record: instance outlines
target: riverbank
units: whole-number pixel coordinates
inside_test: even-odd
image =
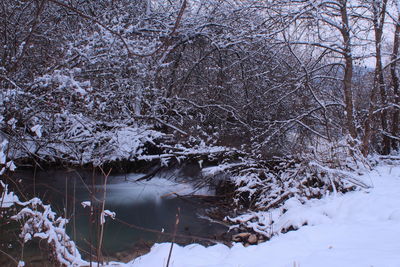
[[[112,178],[105,167],[97,167],[98,174],[88,168],[82,174],[71,168],[60,175],[47,173],[40,177],[41,170],[33,169],[33,179],[22,181],[25,186],[33,183],[34,196],[43,198],[51,193],[57,192],[56,201],[49,201],[61,215],[73,220],[68,224],[73,230],[67,230],[72,240],[76,241],[83,258],[92,261],[128,260],[147,252],[148,247],[155,242],[168,242],[175,239],[175,243],[180,244],[199,243],[206,246],[215,243],[230,243],[234,237],[220,234],[210,236],[209,225],[216,222],[209,220],[204,220],[196,226],[184,218],[184,212],[192,213],[189,217],[199,217],[197,212],[198,206],[185,208],[189,203],[183,203],[191,199],[182,196],[187,195],[187,184],[193,192],[212,184],[216,186],[213,198],[224,198],[221,202],[212,200],[205,209],[204,202],[200,205],[206,215],[212,215],[220,221],[230,216],[223,224],[216,223],[224,226],[223,233],[227,231],[226,223],[232,225],[230,234],[248,234],[247,238],[241,240],[245,246],[267,240],[274,236],[299,228],[307,223],[299,212],[287,226],[280,224],[293,206],[306,204],[330,194],[340,194],[345,192],[370,188],[360,174],[368,172],[369,167],[375,164],[373,160],[369,163],[362,158],[349,157],[346,149],[340,148],[335,155],[335,162],[326,151],[332,148],[327,147],[316,154],[307,154],[282,158],[261,159],[255,160],[249,157],[241,157],[235,160],[238,151],[226,150],[220,147],[203,147],[192,149],[174,148],[174,153],[144,156],[146,160],[159,162],[147,173],[137,174],[132,177],[122,175]],[[97,205],[97,216],[105,210],[116,211],[118,216],[106,224],[102,243],[103,255],[99,256],[100,249],[94,246],[99,238],[99,232],[103,238],[103,228],[98,225],[100,220],[92,214],[91,208],[85,209],[78,204],[96,199],[106,198],[105,205]],[[133,242],[149,232],[154,236],[146,244],[146,251],[136,248]],[[148,193],[157,195],[150,207],[142,207],[136,211],[132,208],[143,200],[147,199]],[[75,223],[87,226],[79,227],[90,237],[96,231],[93,238],[80,239]],[[76,191],[77,180],[82,185],[77,186],[87,191],[85,197],[79,197]],[[45,190],[39,195],[34,192],[39,184],[47,186]],[[166,166],[162,165],[164,159],[174,160],[179,164]],[[171,178],[159,180],[156,176],[163,172]],[[179,205],[163,206],[167,201],[171,203],[176,200],[181,201]],[[179,213],[178,231],[175,235],[176,213]],[[128,222],[131,216],[139,218],[142,222]],[[142,216],[152,210],[158,210],[151,217]],[[215,203],[227,206],[215,210]],[[206,237],[201,237],[196,231],[207,233]],[[186,170],[192,174],[182,177]],[[76,178],[68,177],[72,174],[79,174]],[[16,176],[11,182],[20,181]],[[169,172],[175,168],[179,173]],[[154,225],[158,220],[164,223]],[[131,235],[131,228],[137,232]],[[81,256],[76,256],[78,261],[82,260]],[[106,187],[106,177],[110,177]],[[122,202],[124,208],[117,207]],[[47,179],[54,176],[54,181]],[[168,211],[169,216],[162,215]],[[208,195],[200,192],[200,196]],[[57,183],[62,187],[56,188]],[[226,153],[231,156],[225,158]]]
[[[281,267],[296,266],[363,267],[367,266],[384,267],[398,267],[400,262],[400,242],[400,231],[399,227],[400,219],[400,168],[398,162],[394,165],[381,164],[372,171],[362,176],[363,181],[372,186],[368,191],[358,191],[326,196],[319,200],[313,200],[303,205],[294,206],[290,211],[293,216],[286,219],[293,220],[301,218],[307,221],[298,231],[293,231],[273,237],[270,241],[254,246],[245,247],[239,243],[230,248],[223,245],[217,245],[207,248],[196,244],[185,246],[174,245],[171,260],[171,266],[178,267],[195,267],[206,266],[210,267],[255,266],[270,266]],[[164,266],[171,246],[168,242],[152,246],[151,252],[131,262],[125,266],[139,267]]]

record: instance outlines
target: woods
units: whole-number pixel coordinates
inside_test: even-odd
[[[21,165],[42,168],[46,165],[61,166],[119,166],[123,164],[136,164],[159,168],[187,162],[199,164],[202,178],[207,181],[222,177],[234,188],[229,201],[233,208],[228,221],[238,227],[251,228],[267,238],[286,229],[271,230],[272,220],[266,225],[252,223],[266,220],[262,212],[281,206],[292,197],[303,203],[312,198],[320,198],[327,192],[343,192],[369,187],[356,176],[372,166],[376,155],[398,156],[400,138],[399,127],[400,105],[399,81],[400,1],[394,0],[174,0],[104,0],[94,1],[72,0],[2,0],[0,10],[0,175]],[[254,211],[251,217],[240,217],[246,211]]]
[[[10,140],[11,158],[32,157],[47,160],[59,157],[63,160],[77,162],[82,157],[84,144],[100,150],[113,134],[110,130],[120,127],[149,127],[164,134],[173,134],[176,143],[185,142],[192,138],[213,145],[222,145],[242,149],[252,155],[261,157],[289,154],[314,146],[319,138],[336,143],[347,135],[351,137],[350,146],[363,151],[364,157],[372,150],[386,155],[398,146],[398,90],[397,67],[398,45],[398,16],[397,3],[389,1],[247,1],[165,1],[98,1],[94,3],[75,1],[2,1],[2,135]],[[40,124],[41,136],[31,129]],[[72,158],[63,158],[68,152],[73,152]],[[105,137],[97,137],[90,141],[97,133]]]

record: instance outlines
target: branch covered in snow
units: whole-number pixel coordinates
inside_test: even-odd
[[[21,202],[17,196],[13,192],[9,192],[7,185],[0,181],[2,188],[1,208],[22,207],[22,209],[15,215],[10,218],[14,220],[23,222],[22,230],[19,236],[25,244],[33,238],[37,238],[47,240],[54,259],[57,263],[63,266],[87,266],[89,263],[83,260],[74,242],[67,235],[65,226],[68,222],[66,218],[59,217],[52,211],[50,205],[44,205],[40,199],[34,198],[25,202]]]

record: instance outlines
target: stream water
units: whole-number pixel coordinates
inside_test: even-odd
[[[90,244],[94,244],[93,230],[95,226],[90,217],[90,208],[81,206],[82,201],[89,201],[97,198],[101,200],[105,190],[105,208],[116,213],[116,220],[107,217],[104,232],[103,255],[115,255],[122,252],[133,251],[139,243],[150,243],[171,241],[171,234],[174,230],[177,212],[179,208],[179,224],[177,228],[177,234],[187,237],[176,238],[178,242],[186,243],[203,241],[195,238],[200,237],[212,239],[227,231],[227,227],[201,218],[207,208],[212,208],[211,204],[207,204],[198,198],[192,197],[175,197],[185,195],[213,195],[213,190],[206,187],[197,190],[192,179],[177,179],[168,175],[153,178],[147,181],[135,181],[143,175],[138,174],[112,175],[108,177],[106,186],[104,186],[104,175],[95,174],[91,172],[82,170],[51,170],[38,172],[28,171],[20,171],[13,175],[20,180],[24,187],[22,191],[30,197],[34,195],[39,197],[46,203],[50,203],[53,209],[58,215],[66,214],[70,220],[68,227],[68,233],[82,251],[83,256],[90,248]]]

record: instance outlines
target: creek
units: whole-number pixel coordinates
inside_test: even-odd
[[[98,227],[90,213],[90,207],[84,208],[81,203],[85,201],[102,202],[105,188],[105,209],[116,213],[116,219],[106,218],[102,250],[103,255],[116,259],[121,259],[122,255],[135,254],[140,244],[148,244],[149,248],[154,242],[170,242],[174,231],[177,214],[179,210],[179,223],[176,229],[176,242],[186,244],[194,242],[206,244],[212,244],[208,239],[217,239],[227,231],[227,227],[219,223],[215,223],[203,218],[207,209],[213,208],[212,202],[203,201],[214,195],[214,189],[208,186],[202,185],[198,179],[186,177],[174,177],[174,173],[167,173],[154,177],[149,180],[137,181],[144,174],[109,175],[105,184],[105,176],[85,170],[51,170],[34,172],[33,169],[15,172],[14,177],[18,179],[23,187],[21,191],[29,197],[36,196],[42,199],[46,204],[50,204],[57,215],[66,214],[70,221],[67,228],[68,234],[76,243],[86,258],[91,247],[96,246],[93,235],[94,227]]]

